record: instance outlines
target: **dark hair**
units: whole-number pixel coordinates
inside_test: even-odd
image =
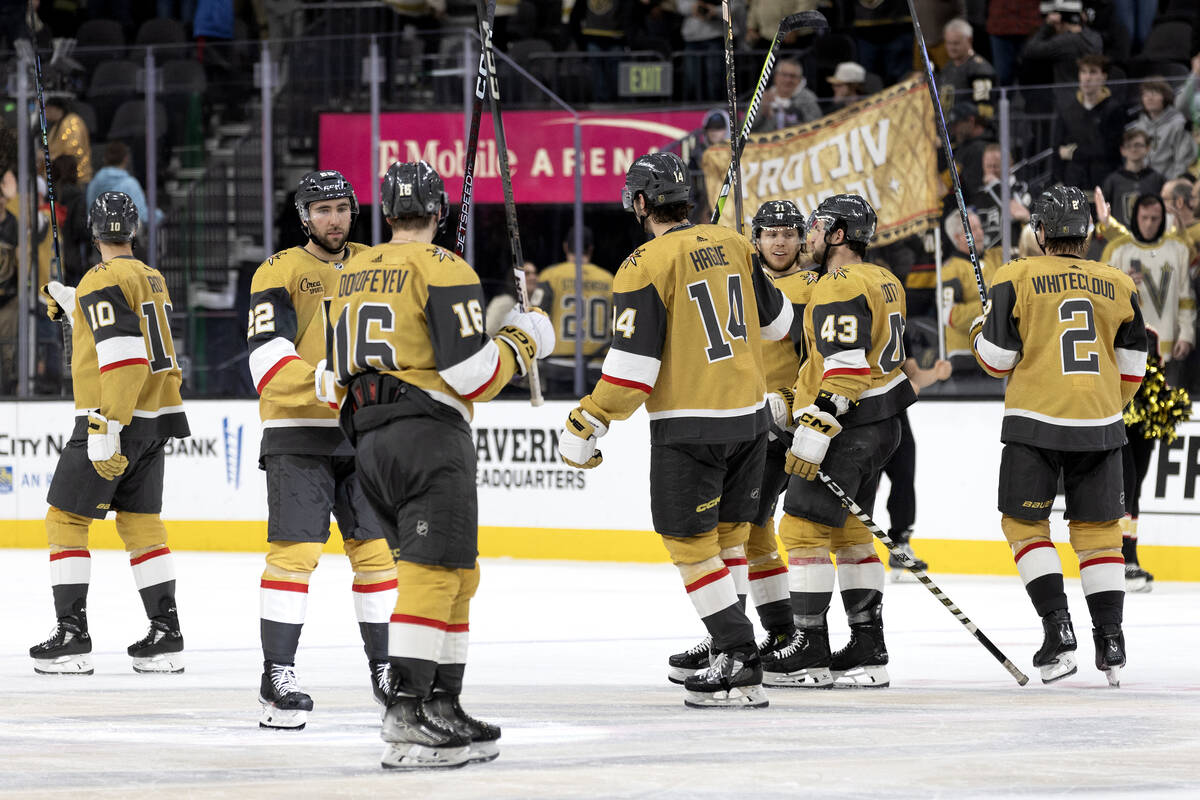
[[[78,164],[75,156],[68,154],[63,154],[53,159],[51,166],[51,174],[55,185],[64,184],[77,184],[78,180]]]
[[[657,224],[679,223],[686,220],[693,206],[689,201],[679,201],[649,208],[650,219]]]
[[[388,218],[390,224],[393,232],[400,231],[419,231],[424,229],[428,224],[430,219],[437,219],[437,215],[406,214],[398,217],[392,217]]]
[[[848,249],[861,259],[865,261],[866,257],[867,247],[866,243],[855,241],[846,240],[843,243]]]
[[[1174,101],[1174,92],[1168,83],[1162,78],[1157,76],[1146,79],[1141,83],[1139,88],[1141,92],[1149,91],[1158,93],[1162,99],[1164,108],[1170,107]]]
[[[1045,253],[1050,254],[1073,255],[1081,257],[1086,252],[1088,244],[1088,237],[1068,237],[1049,239],[1045,239]]]
[[[1147,194],[1139,197],[1135,204],[1135,208],[1139,209],[1151,206],[1158,206],[1161,210],[1163,207],[1163,202],[1160,196]]]
[[[1076,63],[1079,68],[1087,66],[1096,68],[1106,75],[1109,73],[1109,67],[1110,61],[1105,55],[1097,53],[1090,53],[1084,55],[1077,59]]]
[[[585,252],[592,250],[594,246],[594,240],[592,230],[586,224],[582,229],[582,247]],[[568,251],[573,251],[575,243],[575,229],[573,226],[569,229],[564,241],[564,245]]]
[[[117,141],[111,141],[105,146],[104,157],[104,166],[122,166],[127,160],[129,156],[129,149],[123,142]]]
[[[1150,142],[1150,137],[1148,133],[1141,129],[1134,128],[1125,131],[1122,137],[1121,147],[1125,147],[1134,139],[1139,137],[1143,139],[1148,146]]]

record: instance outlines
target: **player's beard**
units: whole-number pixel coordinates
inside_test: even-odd
[[[335,247],[332,246],[328,236],[324,235],[311,234],[312,240],[321,248],[331,255],[338,255],[345,251],[347,237],[345,233],[339,232],[341,237],[341,243]]]

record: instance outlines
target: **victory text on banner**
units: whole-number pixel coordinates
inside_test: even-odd
[[[378,182],[392,162],[425,160],[438,169],[453,204],[461,194],[466,149],[462,113],[381,113],[379,176],[370,176],[370,114],[321,113],[319,123],[319,168],[340,170],[355,188],[364,203],[372,195],[368,187]],[[588,203],[619,203],[626,170],[636,158],[685,136],[702,125],[703,111],[683,112],[582,112],[583,200]],[[574,146],[573,117],[559,112],[514,111],[503,114],[515,197],[517,203],[571,203],[575,196],[576,151]],[[490,113],[482,115],[473,190],[475,202],[490,203],[504,202]]]
[[[869,201],[878,214],[876,243],[883,244],[925,229],[939,215],[941,191],[936,166],[938,142],[928,95],[922,82],[907,80],[817,121],[748,138],[741,160],[744,205],[748,221],[760,204],[769,200],[793,200],[806,215],[824,198],[840,193],[859,194]],[[702,157],[708,198],[717,198],[731,161],[729,147],[710,147]],[[721,224],[733,228],[733,214],[723,213]]]

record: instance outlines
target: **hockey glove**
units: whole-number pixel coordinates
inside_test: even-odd
[[[316,399],[328,404],[331,408],[338,409],[335,374],[327,368],[327,363],[326,359],[321,359],[316,366],[314,377]]]
[[[785,471],[810,481],[815,479],[830,442],[842,429],[833,414],[820,409],[815,405],[811,405],[797,412],[797,428],[785,464]]]
[[[768,433],[768,440],[773,441],[778,438],[774,432],[776,428],[786,431],[792,430],[792,408],[795,400],[794,393],[788,388],[780,388],[774,392],[768,393],[766,397],[772,420],[771,429]]]
[[[58,281],[51,281],[40,288],[40,293],[44,296],[47,306],[47,315],[51,321],[58,321],[64,318],[70,323],[76,307],[75,288],[66,286]]]
[[[977,335],[982,332],[982,329],[991,310],[992,304],[990,297],[983,305],[983,313],[975,318],[972,322],[969,332],[968,341],[973,344]]]
[[[582,408],[578,407],[570,412],[566,424],[560,433],[558,445],[560,456],[567,465],[582,469],[590,469],[599,465],[603,459],[602,453],[596,449],[598,439],[607,433],[607,426]]]
[[[121,454],[120,433],[124,426],[114,420],[109,420],[96,412],[88,412],[88,426],[87,453],[97,473],[106,480],[111,480],[123,474],[128,464],[128,459]]]
[[[540,359],[548,356],[554,350],[556,343],[555,330],[553,324],[547,315],[539,308],[534,307],[522,312],[515,307],[508,312],[503,321],[503,325],[507,327],[515,327],[524,331],[536,343],[536,357]]]

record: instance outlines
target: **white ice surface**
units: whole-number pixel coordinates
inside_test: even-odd
[[[1023,689],[919,584],[887,584],[885,614],[893,686],[885,690],[771,690],[768,710],[690,710],[683,707],[681,690],[665,682],[665,657],[697,641],[701,629],[671,566],[485,560],[483,581],[471,614],[472,641],[464,703],[469,712],[503,725],[500,760],[447,773],[391,773],[379,768],[378,712],[372,702],[349,589],[351,574],[345,557],[325,557],[315,575],[296,670],[317,705],[304,732],[275,732],[257,728],[259,555],[178,553],[179,605],[187,647],[187,672],[178,676],[133,674],[123,648],[143,634],[146,626],[124,553],[95,550],[89,609],[96,675],[37,677],[25,652],[52,627],[46,552],[2,550],[0,653],[0,795],[28,797],[308,797],[553,798],[1043,797],[1200,797],[1200,584],[1159,584],[1151,594],[1127,597],[1125,626],[1130,662],[1116,690],[1093,667],[1090,627],[1077,580],[1067,584],[1080,644],[1080,673],[1057,685],[1043,687],[1029,661],[1041,638],[1040,626],[1017,578],[933,576],[996,645],[1032,677]],[[830,616],[835,649],[846,637],[837,597]]]

